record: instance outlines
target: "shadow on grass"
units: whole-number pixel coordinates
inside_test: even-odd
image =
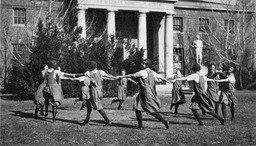
[[[87,125],[102,126],[106,123],[105,122],[104,120],[92,120],[87,124],[83,124],[83,122],[77,120],[73,120],[65,119],[56,118],[56,121],[60,121],[68,123],[80,125],[82,126]],[[25,118],[35,119],[33,118],[34,114],[32,113],[28,113],[21,111],[10,111],[14,113],[10,114],[11,115],[20,117]],[[128,128],[137,129],[137,125],[132,125],[120,123],[112,122],[111,125],[111,127],[119,127]],[[143,118],[143,122],[149,121],[152,122],[156,122],[160,124],[162,123],[157,119],[152,117],[153,118]],[[47,122],[51,122],[52,124],[52,117],[48,115],[48,117],[38,117],[38,120],[46,121]],[[187,125],[191,125],[191,123],[183,122],[178,122],[168,120],[170,124]],[[130,118],[134,121],[137,121],[137,119],[135,118]],[[195,119],[192,117],[191,117],[191,118]],[[100,124],[102,125],[99,125]]]
[[[43,116],[39,116],[36,118],[34,118],[34,113],[28,113],[21,111],[10,111],[14,113],[10,114],[10,115],[15,116],[19,116],[17,117],[32,119],[45,121],[50,122],[52,122],[47,120],[48,119],[53,119],[48,117]],[[51,113],[51,111],[48,112]]]
[[[34,113],[28,113],[21,111],[10,111],[13,112],[9,115],[16,116],[24,118],[30,118],[34,119]]]
[[[81,125],[83,123],[78,122],[80,121],[74,120],[64,119],[56,118],[56,121],[60,121],[68,123]],[[48,117],[46,118],[45,119],[53,120],[51,119],[53,118]]]
[[[126,128],[139,129],[137,127],[139,126],[137,125],[130,125],[119,123],[112,123],[111,126],[116,127],[122,127]],[[169,124],[173,124],[188,125],[192,125],[192,123],[183,122],[179,122],[169,121]],[[143,119],[144,123],[146,121],[151,121],[159,123],[161,126],[162,123],[160,121],[156,120],[152,121],[154,120],[147,120]],[[156,128],[148,127],[150,129],[158,129],[160,128]]]
[[[21,117],[22,118],[35,119],[34,117],[34,113],[29,113],[21,111],[10,111],[13,112],[9,115]],[[84,126],[83,122],[75,120],[64,119],[56,118],[56,121],[60,121],[68,123],[75,124],[79,125]],[[132,128],[135,127],[131,125],[127,125],[118,123],[111,123],[111,126],[120,127]],[[89,123],[89,125],[95,125],[100,126],[97,124],[94,123],[98,123],[104,125],[105,123],[105,121],[103,120],[91,120]],[[52,117],[51,117],[52,115],[51,114],[46,117],[38,117],[37,120],[42,120],[48,122],[52,122]],[[88,125],[87,123],[86,125]],[[58,117],[58,114],[57,115]]]
[[[13,101],[11,100],[16,101],[26,101],[31,99],[27,98],[21,98],[18,96],[14,94],[1,94],[0,97],[2,100],[8,100]]]
[[[80,109],[80,107],[65,107],[61,106],[57,108],[59,109],[57,110],[63,110],[63,111],[76,109]]]
[[[138,129],[138,125],[134,125],[119,123],[115,123],[117,122],[113,123],[113,121],[110,126],[111,127],[116,127],[125,128],[136,129],[140,130],[151,129],[156,130],[160,128],[152,127],[143,127],[142,129]],[[94,124],[97,123],[101,123],[103,126],[105,123],[105,121],[95,120],[94,120],[90,121],[90,122],[90,125],[100,126],[98,124]],[[92,122],[94,122],[95,122],[95,123],[91,123]],[[159,124],[161,124],[160,121]]]
[[[184,113],[180,113],[176,114],[168,112],[158,112],[160,113],[164,116],[171,116],[171,115],[175,118],[184,118],[191,119],[195,119],[195,118],[192,114]],[[200,115],[200,119],[203,120],[213,120],[214,118],[213,117],[208,115],[209,116],[204,115]]]
[[[185,113],[181,113],[175,114],[172,112],[158,112],[164,116],[171,116],[172,115],[177,116],[175,115],[180,116],[180,115],[183,116],[190,116],[193,114]]]
[[[192,125],[192,123],[185,122],[181,122],[169,121],[170,124],[185,125]]]
[[[110,128],[111,127],[118,127],[129,128],[133,128],[131,129],[137,128],[137,125],[130,125],[121,123],[111,122]],[[104,126],[105,122],[104,120],[92,120],[89,122],[89,126],[90,125],[100,126],[98,124],[102,124],[101,126]],[[99,123],[97,124],[95,123]]]
[[[162,123],[160,121],[152,116],[152,118],[144,118],[141,120],[147,122],[145,121],[154,122]],[[176,124],[187,125],[191,125],[191,123],[184,122],[180,122],[172,121],[168,120],[170,124]],[[136,118],[130,118],[133,119],[135,122],[136,120]]]
[[[83,126],[88,125],[100,126],[104,126],[105,122],[104,120],[92,120],[87,124],[84,125],[83,122],[82,122],[75,120],[64,119],[56,118],[56,121],[60,121],[68,123],[75,124]],[[9,115],[11,115],[20,117],[25,118],[35,119],[33,118],[34,114],[32,113],[28,113],[21,111],[10,111],[13,113]],[[132,125],[120,123],[112,122],[110,126],[111,127],[121,127],[126,128],[137,129],[137,125]],[[52,118],[48,115],[50,117],[38,117],[38,120],[42,120],[47,122],[51,122],[52,124]],[[160,124],[162,123],[157,120],[158,119],[152,118],[144,118],[143,121],[146,122],[144,121],[158,122]],[[187,125],[191,125],[191,123],[181,122],[179,122],[169,121],[170,124],[178,124]],[[136,118],[131,118],[135,121],[136,121]],[[156,129],[154,128],[148,128],[151,129]]]
[[[109,108],[111,107],[104,107],[104,110],[112,110],[123,111],[121,110],[130,111],[135,111],[133,109],[129,108],[130,109],[126,108],[122,108],[119,110],[115,107],[111,108],[113,107]]]
[[[129,128],[133,128],[131,129],[137,128],[137,125],[131,125],[119,123],[111,123],[111,126],[116,127],[120,127]]]
[[[111,123],[110,127],[114,127],[127,128],[131,129],[144,130],[150,130],[148,129],[154,130],[158,130],[162,128],[156,127],[144,127],[141,129],[139,129],[137,124],[133,125],[126,124],[120,123]]]
[[[211,116],[210,117],[206,116],[201,116],[200,114],[200,119],[203,120],[214,120],[215,118]],[[195,119],[195,117],[193,116],[181,116],[179,117],[190,119]]]

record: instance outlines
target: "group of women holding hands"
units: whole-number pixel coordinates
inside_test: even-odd
[[[227,70],[223,72],[216,72],[216,64],[210,64],[208,69],[208,73],[207,75],[200,73],[201,67],[199,64],[195,64],[192,68],[194,73],[185,77],[182,76],[179,70],[177,70],[177,77],[175,76],[174,80],[171,81],[175,83],[174,84],[172,94],[172,98],[171,109],[175,105],[175,113],[178,113],[178,106],[186,102],[185,97],[182,91],[181,86],[182,85],[181,81],[183,80],[192,81],[194,90],[194,95],[191,100],[191,104],[189,108],[191,109],[193,114],[198,121],[199,125],[203,125],[203,124],[198,113],[198,109],[202,111],[203,115],[206,113],[218,119],[223,126],[226,119],[226,106],[230,106],[231,116],[231,120],[234,120],[235,108],[236,103],[237,105],[237,99],[234,93],[235,91],[235,77],[233,73],[234,69],[234,66],[229,66]],[[223,106],[222,107],[222,112],[223,118],[218,115],[219,105]]]
[[[87,114],[83,124],[87,124],[90,120],[90,116],[93,109],[98,111],[105,120],[105,126],[111,125],[111,123],[103,108],[101,101],[103,97],[103,80],[118,80],[118,94],[117,99],[114,99],[111,103],[119,102],[118,109],[121,109],[123,103],[126,98],[127,88],[127,82],[130,81],[139,85],[139,92],[135,100],[133,107],[135,111],[139,129],[143,128],[142,121],[142,111],[145,111],[163,123],[166,129],[169,129],[169,122],[162,117],[158,112],[160,108],[160,101],[155,90],[156,81],[160,80],[169,83],[173,82],[172,100],[171,107],[175,106],[175,112],[177,115],[179,105],[185,103],[185,98],[181,88],[181,80],[193,81],[195,95],[192,98],[190,108],[193,114],[198,121],[199,125],[203,125],[197,110],[201,109],[204,113],[208,113],[218,119],[223,125],[226,117],[226,105],[230,106],[231,110],[232,120],[234,117],[234,108],[237,101],[234,95],[234,88],[232,88],[235,80],[232,67],[226,72],[220,73],[216,73],[216,67],[213,63],[207,76],[200,74],[201,68],[199,64],[195,64],[192,69],[194,73],[186,77],[183,77],[178,69],[174,79],[170,81],[150,69],[151,64],[150,60],[146,59],[142,63],[143,69],[133,74],[126,75],[124,70],[122,70],[122,75],[116,77],[106,73],[105,71],[97,69],[97,62],[91,61],[88,69],[83,74],[70,74],[62,72],[53,59],[48,65],[44,67],[42,74],[45,80],[39,87],[35,95],[34,103],[36,104],[36,108],[34,116],[36,119],[39,110],[41,111],[41,115],[43,115],[43,106],[45,106],[45,116],[48,116],[48,108],[49,104],[52,105],[53,117],[53,121],[55,121],[58,106],[60,105],[64,97],[61,86],[61,79],[77,80],[83,83],[82,92],[83,103],[81,109],[87,106]],[[220,103],[222,106],[223,118],[218,115],[218,109]],[[218,87],[221,91],[221,95],[219,96],[216,82],[221,82]],[[214,109],[214,102],[215,104],[215,112]],[[78,100],[76,98],[75,104]]]

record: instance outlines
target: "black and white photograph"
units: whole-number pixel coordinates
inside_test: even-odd
[[[0,115],[0,146],[6,146],[256,146],[256,0],[0,0],[0,38]]]

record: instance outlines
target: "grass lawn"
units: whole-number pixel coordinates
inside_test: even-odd
[[[134,98],[129,98],[124,102],[122,110],[116,110],[117,104],[110,105],[112,98],[103,99],[103,105],[108,116],[112,123],[111,127],[103,127],[104,121],[98,112],[93,111],[91,117],[91,122],[83,127],[81,124],[85,118],[86,114],[86,110],[80,111],[81,102],[73,105],[74,99],[65,99],[58,111],[56,123],[52,123],[52,115],[50,112],[47,118],[34,119],[33,116],[35,106],[32,101],[20,101],[1,98],[1,134],[0,141],[1,146],[6,145],[40,145],[44,146],[59,145],[82,145],[86,146],[91,145],[96,146],[100,145],[109,146],[116,146],[129,145],[133,146],[140,145],[144,146],[153,145],[179,146],[196,145],[222,145],[227,146],[242,145],[247,146],[252,145],[256,145],[256,92],[248,91],[240,91],[236,93],[239,100],[236,110],[235,121],[230,121],[230,113],[227,109],[227,121],[224,126],[220,125],[219,121],[208,115],[202,117],[205,126],[198,126],[189,108],[191,95],[186,95],[187,103],[180,106],[178,115],[173,114],[173,110],[169,111],[170,103],[170,96],[160,94],[159,98],[161,101],[161,114],[170,121],[170,129],[165,131],[165,126],[147,113],[143,113],[143,124],[145,128],[142,130],[136,129],[137,123],[134,111],[131,109],[134,102]]]

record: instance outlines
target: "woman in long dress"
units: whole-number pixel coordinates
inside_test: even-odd
[[[83,123],[83,124],[87,124],[90,120],[90,116],[92,111],[92,109],[97,110],[105,120],[105,126],[109,126],[111,124],[107,116],[101,103],[101,101],[103,97],[103,86],[102,82],[104,77],[111,79],[116,79],[115,77],[106,73],[105,71],[97,69],[97,63],[94,61],[93,60],[90,64],[90,83],[89,87],[90,91],[90,97],[87,103],[87,114],[86,118]]]
[[[47,71],[48,67],[46,64],[44,65],[43,66],[44,70],[40,73],[42,73],[42,78],[43,76],[44,80],[39,86],[36,92],[35,93],[34,100],[33,98],[34,103],[36,106],[35,112],[34,114],[34,118],[38,118],[38,112],[40,109],[40,113],[41,115],[45,114],[43,112],[43,107],[45,103],[45,100],[43,96],[43,90],[46,85],[47,82],[45,78],[45,72]]]
[[[80,110],[83,110],[86,105],[86,103],[90,98],[89,86],[90,84],[90,76],[89,78],[90,74],[89,71],[86,71],[83,75],[83,76],[78,77],[71,80],[77,80],[81,82],[82,82],[81,93],[82,100],[83,102],[81,107]],[[75,100],[74,104],[76,104],[76,101],[77,103],[80,99],[79,98]]]
[[[144,111],[148,112],[148,113],[156,118],[160,121],[165,125],[166,129],[169,129],[169,122],[164,119],[158,112],[160,108],[160,101],[157,96],[156,94],[155,85],[155,80],[158,79],[165,80],[163,81],[169,82],[169,81],[150,69],[149,67],[151,64],[150,60],[146,59],[143,63],[143,69],[140,71],[133,74],[131,74],[119,77],[120,78],[138,78],[139,82],[140,90],[139,94],[136,99],[133,107],[135,111],[139,129],[143,128],[142,121],[142,116],[141,112]]]
[[[207,81],[207,92],[209,96],[209,97],[212,101],[215,106],[216,107],[217,103],[219,102],[218,87],[218,83],[214,81]],[[207,78],[211,79],[215,79],[214,80],[218,78],[219,73],[216,72],[216,65],[212,63],[212,64],[209,65],[209,69],[208,69],[209,71],[207,75]],[[217,114],[216,109],[216,108],[215,109],[215,111]]]
[[[234,67],[230,66],[227,71],[221,74],[220,75],[221,80],[216,80],[216,82],[220,82],[219,85],[219,87],[221,91],[221,94],[218,103],[215,108],[216,108],[216,112],[218,115],[218,108],[220,103],[222,106],[222,111],[223,117],[226,121],[226,106],[229,106],[230,108],[231,116],[231,120],[234,120],[235,116],[235,106],[237,105],[238,101],[235,95],[235,84],[236,80],[234,74],[233,75]]]
[[[48,68],[45,74],[46,82],[47,80],[46,86],[43,91],[44,96],[45,100],[45,116],[49,115],[48,114],[48,107],[50,103],[52,105],[53,113],[53,121],[55,121],[58,106],[60,106],[64,97],[61,85],[61,79],[70,79],[63,76],[67,73],[65,73],[61,72],[59,67],[58,67],[56,62],[55,60],[51,60],[49,64],[49,70]]]
[[[123,102],[126,100],[127,88],[128,81],[130,81],[136,84],[138,84],[135,81],[129,78],[122,78],[118,79],[118,90],[117,99],[113,99],[111,103],[111,105],[116,102],[119,102],[119,105],[117,109],[120,110],[122,107]],[[126,72],[123,68],[122,70],[122,74],[123,76],[127,73]]]
[[[178,114],[178,109],[179,105],[186,103],[185,97],[183,92],[182,89],[182,81],[177,81],[179,80],[175,81],[173,84],[172,93],[172,99],[170,109],[171,111],[174,105],[175,106],[175,110],[174,114]],[[180,69],[176,69],[176,75],[174,75],[174,79],[183,77],[182,73],[181,75]]]
[[[182,80],[193,81],[194,91],[195,93],[191,100],[192,103],[191,104],[189,108],[191,109],[193,114],[197,120],[200,126],[203,125],[203,124],[197,111],[201,109],[205,111],[208,114],[218,119],[223,126],[225,121],[225,120],[219,116],[214,112],[214,108],[212,102],[207,93],[206,88],[207,87],[206,84],[207,81],[215,81],[212,79],[210,79],[200,74],[201,66],[198,64],[194,64],[196,65],[193,65],[192,69],[194,72],[194,73],[186,77],[178,78],[173,80],[172,82],[174,82],[177,80]]]

